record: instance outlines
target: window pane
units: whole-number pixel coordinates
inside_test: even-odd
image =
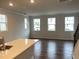
[[[65,24],[74,24],[74,17],[65,17]]]
[[[40,28],[39,27],[35,27],[34,30],[36,31],[40,31]]]
[[[0,22],[7,22],[6,17],[5,15],[0,15]]]
[[[6,28],[6,24],[4,23],[3,25],[1,22],[0,27],[1,27],[0,30],[2,31],[6,31],[7,29]]]
[[[48,31],[55,31],[55,25],[49,25],[48,27]]]
[[[40,31],[40,19],[35,19],[33,20],[34,24],[34,30],[36,31]]]
[[[27,18],[25,18],[24,21],[25,25],[25,29],[27,29]]]
[[[65,25],[66,27],[65,26],[65,31],[73,31],[74,30],[73,25],[74,24],[69,24],[71,25]]]
[[[65,31],[74,31],[74,17],[65,17]]]
[[[27,23],[27,18],[23,19],[25,20],[25,23]]]
[[[25,24],[25,29],[27,29],[27,24]]]
[[[55,24],[55,19],[57,18],[48,18],[48,24]]]

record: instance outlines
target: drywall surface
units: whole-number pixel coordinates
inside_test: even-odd
[[[29,27],[30,29],[29,24],[29,19],[28,21],[28,25],[27,23],[28,27],[26,30],[24,27],[24,20],[25,16],[15,13],[11,12],[7,12],[6,10],[0,10],[0,14],[3,14],[7,16],[7,22],[8,20],[7,27],[8,31],[2,32],[0,32],[0,36],[4,36],[5,42],[10,41],[21,38],[29,38],[29,34],[30,32]],[[28,17],[27,16],[27,18],[28,18]]]
[[[76,29],[78,22],[78,18],[79,20],[78,15],[79,14],[59,14],[57,15],[48,15],[36,16],[32,16],[30,17],[31,25],[31,38],[42,38],[55,39],[61,39],[64,40],[62,39],[67,40],[73,40],[73,36]],[[70,32],[66,32],[65,29],[65,22],[64,17],[66,17],[67,16],[74,16],[75,18],[74,31]],[[47,21],[48,16],[49,17],[56,17],[56,31],[48,31],[47,28],[48,28]],[[40,18],[41,22],[40,20],[41,27],[41,30],[39,31],[34,31],[33,28],[33,18]]]

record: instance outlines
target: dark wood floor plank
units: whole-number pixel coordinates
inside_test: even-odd
[[[54,40],[42,40],[42,38],[39,42],[34,45],[34,59],[72,59],[73,47],[73,41],[68,41]]]

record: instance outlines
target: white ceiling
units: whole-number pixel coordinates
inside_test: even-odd
[[[21,13],[25,13],[29,15],[40,14],[53,14],[66,13],[72,13],[79,12],[79,0],[73,0],[69,2],[62,2],[62,3],[57,0],[35,0],[35,2],[36,3],[32,4],[28,1],[30,0],[0,0],[0,8],[6,9],[17,12]],[[9,4],[9,3],[11,1],[14,3],[14,7],[10,7]]]

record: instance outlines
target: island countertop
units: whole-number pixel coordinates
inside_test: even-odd
[[[26,50],[39,40],[35,39],[18,39],[7,43],[7,45],[11,45],[12,47],[9,49],[4,51],[0,51],[0,59],[13,59],[18,55],[22,53],[22,52]]]
[[[78,39],[74,49],[73,55],[73,59],[79,59],[79,39]]]

